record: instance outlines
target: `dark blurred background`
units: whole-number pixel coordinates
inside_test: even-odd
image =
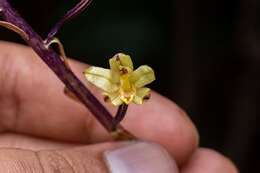
[[[260,1],[254,0],[189,0],[185,1],[181,0],[142,1],[134,0],[124,0],[102,1],[94,0],[91,6],[81,15],[62,28],[59,37],[65,45],[67,54],[87,63],[106,67],[108,59],[118,52],[124,52],[131,55],[136,65],[147,64],[155,69],[157,80],[151,87],[174,101],[186,110],[197,126],[201,136],[201,146],[213,148],[230,157],[238,166],[241,172],[259,172],[259,149],[260,143],[257,139],[260,135],[260,131],[257,125],[260,103],[260,38]],[[11,0],[13,4],[32,26],[44,37],[56,21],[69,9],[78,1],[54,1],[50,0],[38,1],[29,0],[25,1]],[[9,31],[0,29],[0,39],[23,43],[19,37]]]

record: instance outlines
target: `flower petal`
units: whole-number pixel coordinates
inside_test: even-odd
[[[149,100],[150,90],[149,88],[139,88],[136,93],[135,98],[134,96],[133,102],[137,104],[143,104],[143,102],[146,98],[147,96]]]
[[[118,106],[122,104],[123,102],[120,97],[120,94],[117,92],[113,92],[115,93],[105,93],[103,94],[109,98],[109,102],[111,102],[114,106]]]
[[[111,73],[109,69],[99,68],[101,67],[97,67],[91,66],[93,67],[90,67],[84,71],[84,74],[87,80],[99,88],[106,92],[116,92],[114,91],[118,90],[118,86],[112,82]]]
[[[113,71],[119,71],[119,67],[122,66],[130,68],[132,71],[133,69],[133,64],[130,56],[128,55],[126,55],[122,53],[119,53],[117,54],[109,60],[110,68]]]
[[[130,81],[138,88],[140,88],[150,83],[155,80],[155,76],[154,72],[152,68],[146,65],[142,65],[144,66],[141,66],[133,72],[132,73],[130,77]]]

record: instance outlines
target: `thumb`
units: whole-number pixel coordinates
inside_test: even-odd
[[[0,172],[18,173],[21,172],[28,173],[26,172],[39,173],[55,173],[53,172],[72,173],[76,172],[79,173],[121,173],[156,173],[160,172],[167,173],[178,173],[177,167],[174,161],[164,148],[157,144],[142,142],[132,142],[128,143],[107,143],[63,150],[55,150],[35,152],[27,150],[13,149],[1,149],[0,156]]]

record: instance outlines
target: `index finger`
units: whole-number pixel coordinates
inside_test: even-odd
[[[59,140],[75,142],[97,142],[109,140],[110,136],[84,107],[80,104],[66,97],[63,93],[63,85],[57,78],[48,68],[36,55],[31,49],[23,46],[7,43],[0,43],[0,52],[0,108],[1,122],[0,129],[44,137]],[[198,142],[198,137],[196,129],[185,113],[175,104],[166,98],[154,92],[150,101],[141,106],[131,105],[126,118],[122,123],[126,128],[141,139],[153,141],[160,143],[168,149],[179,163],[184,162],[197,146]],[[83,79],[82,72],[88,65],[74,61],[70,61],[73,71]],[[93,89],[91,85],[87,85],[96,93],[96,89]],[[100,98],[101,95],[97,94]]]

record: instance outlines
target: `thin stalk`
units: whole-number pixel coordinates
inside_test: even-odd
[[[124,118],[126,114],[128,107],[128,105],[123,103],[124,104],[120,105],[118,109],[115,118],[114,116],[113,128],[116,129],[118,125]]]
[[[76,5],[76,6],[67,12],[54,26],[49,33],[46,39],[47,44],[57,33],[62,26],[63,25],[70,20],[78,15],[83,11],[91,4],[92,0],[82,0],[77,4]]]

